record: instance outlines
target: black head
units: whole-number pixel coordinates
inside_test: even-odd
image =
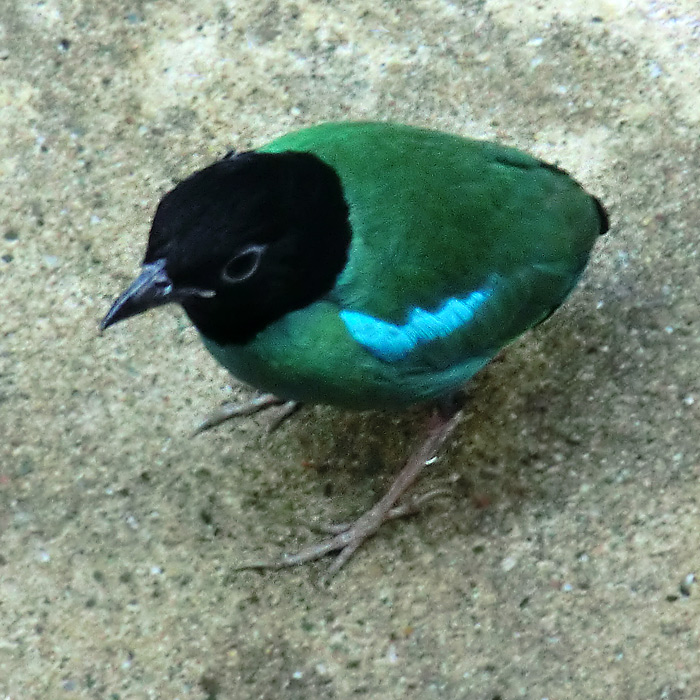
[[[287,152],[276,154],[249,152],[230,156],[192,175],[164,196],[154,217],[141,274],[114,304],[102,323],[102,328],[156,306],[175,301],[181,304],[194,324],[206,336],[220,343],[245,343],[284,314],[300,309],[327,294],[346,263],[351,234],[347,208],[338,174],[329,166],[310,153]]]

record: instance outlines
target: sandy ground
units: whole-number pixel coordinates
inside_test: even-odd
[[[700,11],[695,0],[519,3],[507,0],[292,2],[13,0],[0,9],[0,699],[261,698],[687,699],[700,697],[700,591],[692,576],[700,567],[700,332],[698,259],[700,143]],[[316,584],[328,562],[274,573],[235,572],[236,565],[298,547],[315,536],[307,524],[359,513],[382,493],[418,436],[428,413],[354,415],[326,407],[311,408],[270,436],[264,415],[191,439],[197,421],[223,398],[250,396],[215,365],[178,309],[161,310],[99,335],[96,323],[138,267],[154,206],[171,184],[232,148],[244,149],[298,126],[345,118],[396,120],[510,143],[564,166],[608,204],[614,228],[599,244],[581,287],[552,320],[516,343],[471,383],[469,412],[451,443],[419,488],[451,486],[453,497],[436,501],[416,518],[386,526],[325,590]]]

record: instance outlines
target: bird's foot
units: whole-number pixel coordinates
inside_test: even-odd
[[[461,410],[456,410],[450,417],[438,413],[426,439],[416,452],[410,458],[383,498],[373,507],[352,523],[336,525],[327,528],[331,536],[325,540],[309,546],[294,554],[285,554],[276,560],[265,562],[256,562],[238,567],[237,570],[249,570],[280,569],[299,565],[316,560],[332,552],[339,552],[324,577],[326,581],[333,577],[367,539],[373,536],[384,522],[417,512],[421,504],[433,497],[444,493],[444,489],[438,489],[398,505],[399,500],[415,481],[424,467],[434,462],[436,453],[455,428],[461,417]]]
[[[411,496],[408,500],[393,507],[385,514],[384,522],[397,519],[408,517],[419,514],[422,510],[424,504],[436,498],[443,497],[453,497],[453,491],[443,487],[430,490],[428,492]],[[310,528],[322,534],[331,535],[337,535],[346,532],[353,526],[353,522],[344,522],[342,523],[313,523]]]
[[[201,433],[221,424],[226,421],[236,417],[248,416],[276,406],[281,407],[268,427],[269,432],[272,432],[301,407],[301,403],[296,401],[287,401],[272,394],[261,394],[246,402],[242,403],[227,402],[221,405],[210,414],[206,418],[195,430],[193,436]]]

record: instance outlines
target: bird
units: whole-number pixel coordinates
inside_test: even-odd
[[[247,404],[225,406],[202,424],[205,429],[233,417],[281,404],[287,414],[302,403],[327,404],[349,410],[400,409],[424,401],[436,406],[424,439],[411,454],[385,496],[353,523],[333,528],[325,539],[295,553],[241,568],[280,568],[305,563],[335,552],[328,576],[335,574],[382,523],[406,511],[404,496],[458,425],[463,405],[461,388],[508,344],[555,313],[579,281],[598,237],[610,229],[605,207],[561,168],[505,145],[392,122],[327,122],[288,133],[252,150],[231,153],[183,180],[163,196],[155,212],[140,273],[111,306],[100,329],[166,303],[180,304],[212,356],[235,377],[262,393]]]

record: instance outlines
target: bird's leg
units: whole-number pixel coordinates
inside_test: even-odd
[[[411,496],[409,500],[399,504],[387,511],[385,518],[385,522],[392,520],[411,516],[420,513],[424,504],[436,498],[444,496],[449,497],[453,495],[453,491],[447,488],[437,488],[424,493]],[[336,535],[346,531],[352,527],[352,522],[337,523],[314,524],[313,529],[323,534],[332,535]],[[436,458],[427,461],[425,466],[429,466]]]
[[[298,401],[287,401],[272,394],[261,394],[244,403],[227,402],[215,409],[196,429],[193,434],[197,435],[235,417],[248,416],[275,406],[282,406],[279,413],[269,426],[270,433],[302,406]]]
[[[268,433],[272,433],[284,423],[284,422],[302,408],[303,404],[298,401],[290,400],[280,403],[281,407],[277,413],[267,426]]]
[[[453,431],[461,418],[461,408],[455,404],[440,405],[427,436],[421,446],[414,452],[385,495],[377,504],[351,524],[344,527],[341,531],[324,541],[306,548],[295,554],[286,554],[276,561],[255,563],[238,567],[239,570],[250,569],[278,569],[298,565],[318,559],[331,552],[339,552],[327,573],[327,578],[332,577],[350,558],[365,540],[373,536],[385,521],[407,514],[410,510],[410,506],[396,506],[399,500],[415,481],[425,466],[433,462],[436,453]]]

